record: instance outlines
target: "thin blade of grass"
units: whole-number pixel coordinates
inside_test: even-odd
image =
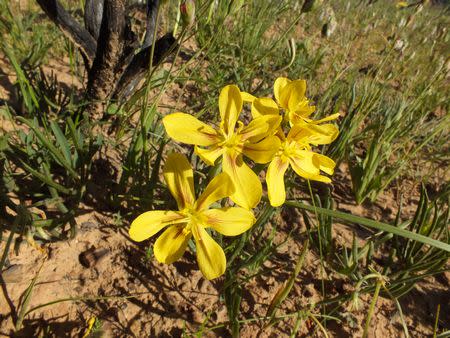
[[[46,260],[43,260],[40,267],[35,276],[32,280],[30,284],[24,294],[24,299],[21,308],[19,312],[17,321],[15,327],[16,331],[20,330],[22,326],[23,320],[27,312],[26,311],[30,302],[34,287],[44,264]]]
[[[419,234],[384,223],[362,217],[338,211],[311,206],[297,201],[286,201],[286,205],[291,207],[303,209],[310,211],[319,213],[362,225],[379,230],[390,233],[410,239],[450,252],[450,245],[441,241],[436,240]]]
[[[295,280],[302,269],[305,257],[308,250],[309,244],[308,239],[304,244],[294,269],[285,286],[276,293],[269,306],[266,316],[271,318],[269,324],[271,323],[277,309],[286,298],[289,294],[295,282]]]

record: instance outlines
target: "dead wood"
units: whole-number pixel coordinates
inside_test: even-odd
[[[85,26],[93,38],[97,41],[99,36],[103,13],[104,7],[104,0],[86,0],[85,4],[84,13],[84,20]]]
[[[116,81],[120,75],[117,68],[125,47],[125,27],[126,23],[125,16],[125,0],[105,0],[100,31],[97,48],[97,52],[93,63],[88,75],[87,100],[93,103],[89,106],[90,114],[96,115],[101,109],[101,105],[108,97],[110,93],[110,88],[114,87]],[[96,118],[101,118],[101,116],[93,116]]]
[[[78,23],[63,7],[57,0],[37,0],[38,3],[47,15],[58,27],[82,52],[91,65],[95,57],[97,47],[96,42],[89,32]]]
[[[148,1],[147,2],[147,7],[146,12],[147,16],[146,27],[146,32],[142,48],[146,48],[152,45],[154,33],[156,29],[157,12],[160,0],[150,0]]]
[[[146,32],[142,46],[139,46],[138,39],[131,29],[126,8],[126,0],[86,0],[84,11],[84,28],[63,8],[57,0],[36,0],[47,15],[81,50],[85,58],[85,63],[88,75],[88,80],[85,98],[87,102],[86,109],[88,118],[97,120],[102,118],[104,106],[110,98],[122,101],[131,95],[136,86],[143,78],[150,64],[152,44],[157,26],[157,12],[159,5],[159,0],[148,0],[146,8]],[[155,42],[152,66],[160,64],[174,49],[176,41],[172,34],[166,34]]]
[[[150,46],[142,50],[134,56],[131,62],[125,70],[118,83],[113,96],[115,99],[128,97],[145,75],[150,63],[151,45]],[[152,66],[156,66],[169,54],[176,48],[176,41],[172,34],[168,33],[156,41],[153,58]]]

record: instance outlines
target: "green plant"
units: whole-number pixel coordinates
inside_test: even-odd
[[[127,32],[133,31],[137,35],[118,49],[116,65],[130,65],[135,57],[140,60],[136,71],[104,82],[94,75],[104,64],[105,50],[96,45],[109,40],[99,30],[99,21],[86,8],[104,2],[82,1],[65,10],[87,38],[78,41],[72,31],[65,39],[53,24],[47,23],[30,8],[19,13],[13,3],[1,3],[0,10],[1,51],[6,57],[8,75],[13,77],[19,104],[6,103],[0,110],[7,125],[0,133],[0,213],[7,226],[2,225],[2,240],[5,244],[0,269],[5,265],[15,238],[41,243],[76,235],[76,218],[82,204],[113,214],[114,224],[126,225],[139,211],[173,209],[160,172],[168,153],[175,151],[186,154],[194,169],[196,196],[221,169],[221,162],[208,168],[193,150],[169,140],[162,123],[164,116],[181,110],[220,129],[215,100],[220,88],[232,83],[258,97],[272,96],[272,81],[279,76],[307,80],[310,105],[315,105],[314,120],[338,113],[339,137],[330,145],[322,148],[323,154],[342,165],[340,175],[332,179],[346,190],[352,190],[346,179],[351,175],[355,201],[370,209],[382,193],[405,178],[415,184],[436,178],[435,168],[446,166],[448,160],[447,111],[448,62],[446,58],[448,15],[443,7],[414,4],[397,11],[390,1],[336,1],[331,4],[338,26],[330,37],[322,36],[322,18],[328,5],[318,1],[222,1],[196,0],[196,19],[180,29],[182,15],[178,1],[166,1],[165,8],[149,1],[150,9],[133,5],[148,25],[128,12],[132,26],[118,24]],[[408,332],[398,299],[426,277],[445,271],[449,250],[448,228],[448,203],[445,184],[437,182],[434,194],[444,191],[441,196],[430,200],[424,188],[414,218],[402,222],[400,209],[395,222],[377,221],[334,210],[340,190],[301,181],[288,173],[286,177],[287,199],[284,209],[272,207],[265,197],[254,211],[257,220],[254,226],[240,237],[229,238],[210,232],[228,257],[223,283],[217,283],[229,319],[218,323],[208,311],[196,332],[183,327],[183,335],[202,334],[224,328],[237,337],[244,326],[258,323],[262,329],[275,332],[283,326],[295,337],[307,325],[309,332],[319,330],[327,336],[329,321],[345,322],[346,304],[361,305],[363,293],[372,296],[366,318],[366,329],[374,319],[373,314],[379,297],[391,298],[402,317],[403,331]],[[272,294],[263,315],[243,312],[253,282],[278,273],[287,279]],[[295,299],[296,284],[303,286],[307,254],[315,258],[314,270],[321,286],[320,299],[302,304]],[[60,56],[68,56],[69,74],[84,86],[81,90],[73,86],[64,87],[43,65]],[[138,298],[139,294],[99,297],[70,297],[41,304],[30,309],[25,301],[20,311],[20,322],[28,315],[53,304],[68,301]],[[348,243],[337,243],[334,232],[337,222],[366,229],[370,236],[355,233]],[[300,254],[285,261],[276,259],[285,244],[302,242]],[[327,290],[325,283],[331,284],[340,279],[353,290],[337,295]],[[303,232],[298,218],[283,226],[282,214],[291,209],[302,216],[306,227]],[[247,161],[257,175],[262,175],[265,165]],[[251,105],[242,111],[242,124],[250,120]],[[62,22],[50,12],[50,18],[60,26],[72,21]],[[154,250],[148,246],[145,259],[153,259]],[[79,24],[79,12],[87,16],[86,25]],[[29,301],[35,280],[23,296]],[[178,37],[175,46],[169,33],[172,29]],[[196,254],[196,246],[189,240],[188,249]],[[40,5],[48,9],[49,1],[39,0]],[[157,68],[164,59],[171,63]],[[160,49],[157,41],[169,43]],[[223,201],[217,207],[227,207]]]

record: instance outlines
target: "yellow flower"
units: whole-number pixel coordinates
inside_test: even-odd
[[[261,116],[275,114],[279,114],[279,107],[285,110],[285,118],[292,125],[303,123],[317,124],[336,119],[339,117],[339,113],[333,114],[325,118],[318,120],[313,120],[308,117],[315,111],[315,106],[310,106],[309,101],[305,95],[306,91],[306,80],[296,80],[292,81],[283,77],[276,78],[274,85],[274,94],[276,102],[269,98],[257,98],[248,93],[243,93],[244,101],[252,103],[252,116],[255,118]]]
[[[280,206],[285,202],[286,196],[284,181],[284,175],[290,164],[296,174],[309,180],[313,180],[330,183],[331,179],[329,177],[321,175],[320,170],[332,176],[335,166],[335,162],[326,156],[311,151],[311,145],[329,144],[338,136],[338,130],[334,125],[330,124],[320,126],[299,124],[293,126],[286,138],[281,130],[278,134],[282,142],[279,149],[269,165],[266,176],[266,180],[269,200],[272,206]]]
[[[311,150],[311,145],[329,144],[335,140],[339,132],[336,126],[332,124],[320,124],[335,119],[339,116],[339,112],[319,120],[313,120],[308,117],[315,111],[315,107],[310,105],[305,95],[306,91],[306,80],[300,80],[292,81],[286,78],[280,77],[274,82],[274,93],[276,101],[266,97],[258,98],[246,92],[241,93],[243,100],[251,103],[251,112],[254,119],[263,116],[277,116],[281,107],[285,112],[285,119],[292,127],[286,138],[281,126],[278,130],[277,136],[281,139],[281,144],[271,162],[267,171],[266,178],[269,199],[272,206],[279,206],[284,203],[286,196],[284,181],[284,174],[290,165],[298,175],[307,179],[320,181],[328,183],[332,181],[329,177],[321,175],[320,170],[330,175],[334,172],[335,162],[323,155],[315,153]]]
[[[207,209],[211,204],[232,194],[234,190],[233,185],[228,175],[224,173],[218,175],[210,182],[199,198],[195,201],[193,176],[193,172],[188,161],[184,155],[175,153],[168,156],[164,168],[164,177],[167,184],[178,205],[178,211],[168,211],[158,210],[145,212],[139,216],[132,222],[129,232],[130,237],[136,241],[142,241],[151,237],[164,228],[169,227],[159,236],[154,245],[154,254],[157,260],[162,263],[171,264],[180,258],[186,249],[189,240],[193,237],[196,244],[197,260],[201,271],[207,279],[215,279],[224,273],[226,266],[226,258],[222,249],[208,233],[205,229],[209,227],[226,236],[236,236],[248,230],[256,222],[253,213],[245,209],[237,207],[214,209]]]
[[[396,8],[399,9],[400,9],[408,7],[408,2],[404,1],[399,1],[398,3],[397,1]]]
[[[235,192],[229,197],[237,204],[248,209],[254,208],[260,201],[262,193],[262,186],[258,177],[243,160],[243,154],[256,163],[268,163],[272,158],[280,144],[279,138],[273,136],[281,121],[281,117],[277,115],[268,115],[253,119],[246,127],[238,120],[243,104],[242,94],[237,86],[230,85],[223,88],[219,97],[219,109],[221,120],[219,128],[214,128],[185,113],[176,113],[165,116],[163,121],[167,134],[176,141],[196,145],[195,152],[204,161],[209,165],[213,165],[219,157],[222,157],[222,171],[228,174],[235,187]]]

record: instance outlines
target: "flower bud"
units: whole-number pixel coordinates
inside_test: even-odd
[[[184,26],[188,27],[190,26],[194,23],[195,19],[195,1],[193,0],[183,0],[180,5],[180,8],[181,18]]]

